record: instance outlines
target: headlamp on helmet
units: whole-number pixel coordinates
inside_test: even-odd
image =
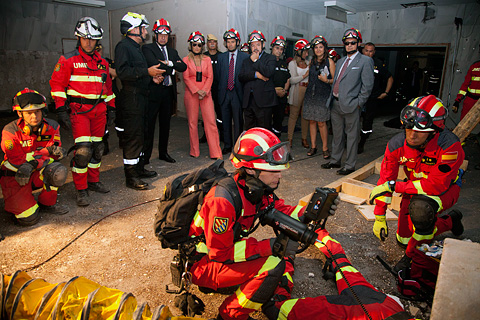
[[[38,92],[29,88],[25,88],[17,93],[13,99],[13,103],[12,106],[14,111],[26,111],[42,109],[46,107],[46,101],[45,97]]]
[[[89,39],[98,40],[102,39],[103,35],[103,30],[95,19],[90,17],[84,17],[80,19],[79,19],[77,23],[75,28],[74,35],[83,38]]]
[[[414,131],[427,132],[442,131],[445,127],[445,120],[448,115],[448,111],[444,106],[443,102],[433,95],[423,96],[412,99],[408,105],[401,110],[400,120],[404,128],[409,129],[413,129]]]

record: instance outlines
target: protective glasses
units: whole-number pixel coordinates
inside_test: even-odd
[[[260,34],[254,33],[256,34],[252,34],[249,38],[249,42],[258,41],[263,41],[263,39]]]
[[[346,45],[355,45],[359,42],[355,41],[345,41],[344,44],[344,45],[348,46]]]
[[[204,45],[201,43],[192,43],[192,47],[201,47]]]
[[[433,122],[446,119],[448,115],[448,111],[445,107],[445,114],[441,116],[433,117],[427,112],[424,110],[416,107],[410,106],[406,106],[401,110],[400,120],[406,129],[412,129],[415,127],[421,130],[432,129],[439,128]]]
[[[260,145],[256,146],[253,150],[255,154],[259,154],[258,156],[254,156],[242,155],[238,154],[242,138],[245,137],[246,139],[245,131],[239,138],[234,148],[233,155],[238,159],[248,161],[260,160],[264,160],[271,165],[284,165],[293,159],[293,158],[290,152],[289,142],[282,142],[275,145],[264,151]]]
[[[229,39],[236,39],[237,37],[235,33],[230,31],[229,31],[224,34],[224,38]]]

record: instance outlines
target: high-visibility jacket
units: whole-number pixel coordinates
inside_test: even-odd
[[[59,129],[59,124],[53,120],[44,118],[39,134],[26,134],[24,130],[26,124],[22,118],[11,122],[4,127],[2,134],[1,148],[5,154],[1,169],[5,169],[16,172],[23,163],[33,160],[37,160],[38,164],[37,168],[38,170],[53,162],[54,157],[50,155],[46,148],[47,147],[55,144],[61,146],[60,134]]]
[[[236,221],[236,212],[233,203],[226,198],[218,195],[217,187],[213,187],[205,198],[201,209],[194,218],[190,230],[190,235],[198,235],[205,234],[207,248],[209,258],[213,261],[226,263],[247,261],[260,257],[266,257],[272,255],[269,239],[259,241],[252,237],[241,238],[234,243],[234,232],[233,228]],[[243,204],[242,213],[238,221],[241,225],[243,230],[250,230],[254,224],[254,220],[257,210],[256,206],[246,199],[242,188],[238,188]],[[295,218],[302,215],[304,210],[304,206],[290,206],[285,204],[283,200],[277,199],[275,202],[275,208],[280,211]],[[267,205],[273,201],[273,195],[268,197],[264,196],[262,204],[259,209],[264,209]],[[244,180],[241,180],[237,183],[244,185]],[[239,178],[238,174],[234,178],[236,182]]]
[[[405,131],[394,136],[388,143],[381,167],[380,178],[377,184],[380,185],[388,181],[397,179],[400,164],[404,166],[404,171],[407,177],[407,181],[397,181],[395,187],[395,192],[403,194],[404,193],[413,195],[418,194],[426,195],[435,200],[439,205],[439,213],[443,208],[440,196],[448,190],[456,180],[458,176],[459,169],[463,162],[465,155],[459,140],[457,136],[446,129],[441,132],[435,134],[422,151],[409,147],[406,142]],[[383,201],[392,195],[388,193],[377,199],[374,211],[375,215],[384,215],[388,204]]]
[[[480,60],[471,65],[465,77],[465,79],[460,88],[455,101],[461,102],[467,93],[471,94],[471,95],[480,97]]]
[[[50,82],[51,90],[51,94],[57,108],[64,106],[66,102],[67,96],[92,100],[98,99],[101,92],[101,99],[105,101],[108,106],[115,107],[115,97],[112,90],[112,81],[109,72],[109,63],[96,52],[92,55],[86,54],[79,46],[79,48],[61,57],[55,67]],[[77,103],[71,103],[72,111],[77,111],[76,109],[82,106]],[[106,80],[104,84],[102,78],[102,74],[106,74]],[[92,105],[92,103],[86,103],[85,109],[88,110],[88,105]]]

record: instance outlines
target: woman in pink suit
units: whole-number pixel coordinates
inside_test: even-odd
[[[209,148],[210,158],[215,159],[222,158],[218,132],[216,124],[216,117],[211,92],[211,88],[213,80],[213,71],[210,58],[202,54],[205,41],[204,35],[197,31],[191,34],[188,40],[190,53],[182,60],[187,64],[187,69],[183,74],[185,84],[186,88],[184,97],[184,101],[189,125],[190,145],[190,156],[195,157],[199,157],[200,153],[199,147],[198,128],[198,122],[199,106],[201,109],[205,132]]]

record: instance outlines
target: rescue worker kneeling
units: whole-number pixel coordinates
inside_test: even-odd
[[[57,214],[64,214],[68,212],[68,208],[56,204],[57,198],[57,189],[65,183],[67,175],[67,168],[60,163],[54,161],[62,159],[66,155],[66,151],[61,146],[59,124],[53,120],[44,118],[42,109],[46,107],[45,97],[33,90],[26,88],[16,94],[13,100],[13,110],[17,112],[19,119],[11,122],[4,127],[2,134],[1,148],[5,154],[0,173],[0,182],[5,203],[5,211],[11,213],[16,217],[18,224],[27,226],[36,224],[40,218],[39,211]],[[38,205],[31,190],[43,188],[38,197]]]
[[[462,235],[464,229],[461,221],[462,217],[461,212],[454,210],[443,216],[437,217],[440,213],[454,205],[458,200],[463,172],[460,168],[465,157],[461,144],[457,136],[445,128],[445,123],[448,113],[441,100],[432,95],[415,98],[402,110],[400,119],[406,131],[395,135],[388,143],[382,163],[378,184],[372,191],[370,198],[370,204],[375,204],[374,214],[376,219],[373,229],[374,234],[381,239],[389,234],[385,217],[387,206],[391,203],[393,191],[402,194],[396,237],[399,244],[406,247],[406,254],[394,268],[396,272],[405,268],[410,267],[411,261],[417,251],[416,247],[425,242],[429,242],[437,235],[450,230],[456,236]],[[407,179],[403,181],[396,181],[400,165],[403,165]]]
[[[196,285],[213,289],[225,288],[240,285],[234,294],[226,298],[219,309],[218,319],[247,319],[250,313],[261,308],[281,287],[288,300],[293,286],[293,258],[298,247],[298,242],[289,241],[285,260],[272,255],[272,248],[276,238],[260,240],[248,236],[256,221],[257,213],[273,202],[276,209],[295,218],[303,215],[304,207],[285,205],[283,200],[276,197],[274,193],[280,182],[282,170],[289,169],[290,154],[287,148],[287,142],[282,143],[272,132],[262,128],[252,128],[241,135],[236,143],[231,161],[237,170],[234,177],[242,203],[241,215],[237,218],[233,200],[231,194],[221,186],[214,186],[206,196],[201,209],[191,225],[190,235],[198,236],[204,234],[206,241],[197,246],[197,251],[207,253],[189,269],[193,276],[192,281]],[[242,231],[239,236],[234,233],[238,226]]]

